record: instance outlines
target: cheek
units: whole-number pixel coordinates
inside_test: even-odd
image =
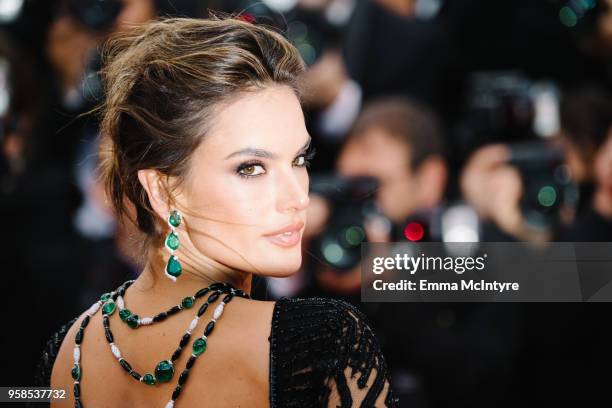
[[[242,178],[235,175],[223,175],[213,180],[210,184],[210,190],[203,193],[213,202],[217,211],[225,213],[232,217],[232,219],[246,219],[255,214],[256,215],[258,210],[265,206],[266,200],[270,195],[270,190],[273,185],[269,182],[269,178],[264,175],[250,179]]]
[[[299,176],[299,181],[301,184],[302,189],[307,193],[309,192],[309,174],[307,170],[297,170],[300,171]]]
[[[258,180],[244,180],[230,176],[210,177],[193,187],[190,199],[190,210],[196,213],[198,229],[227,244],[236,246],[242,241],[252,241],[253,235],[259,233],[261,229],[261,223],[266,217],[271,205],[269,201],[272,195],[268,188],[267,183],[262,183]]]
[[[414,187],[408,180],[401,180],[385,185],[380,191],[380,198],[379,198],[381,206],[388,216],[398,219],[408,216],[411,209],[415,194]]]

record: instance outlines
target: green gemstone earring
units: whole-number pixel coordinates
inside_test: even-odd
[[[179,247],[179,238],[177,234],[176,229],[181,223],[182,218],[180,213],[175,209],[168,215],[168,224],[171,229],[165,240],[165,246],[171,252],[165,270],[165,275],[174,282],[181,273],[182,271],[182,267],[177,256],[173,254]]]

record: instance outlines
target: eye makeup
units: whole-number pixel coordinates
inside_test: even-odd
[[[257,177],[265,173],[265,167],[264,163],[258,160],[253,160],[242,163],[236,167],[235,171],[238,176],[249,179],[252,178]],[[296,159],[300,158],[304,159],[303,163],[296,165],[296,167],[304,167],[308,168],[310,164],[316,153],[316,149],[310,145],[305,152],[297,156]],[[250,170],[259,167],[263,169],[263,171],[257,174],[253,174],[255,170]]]

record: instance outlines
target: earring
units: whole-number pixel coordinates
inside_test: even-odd
[[[165,275],[175,283],[177,278],[182,273],[182,267],[176,255],[173,252],[179,248],[179,238],[176,232],[176,229],[181,223],[182,218],[180,213],[175,209],[169,214],[167,222],[171,229],[165,240],[165,246],[171,252],[165,270]]]

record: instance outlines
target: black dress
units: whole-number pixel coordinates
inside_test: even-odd
[[[336,406],[345,407],[375,407],[375,402],[385,387],[385,382],[389,382],[388,392],[384,402],[386,407],[399,407],[399,399],[394,396],[386,363],[382,354],[377,340],[369,325],[367,317],[352,305],[343,301],[322,298],[294,299],[283,297],[276,302],[273,313],[270,337],[270,408],[306,408]],[[75,318],[62,327],[49,339],[39,364],[36,381],[37,386],[49,386],[52,367],[66,332],[76,320]],[[330,401],[339,401],[341,405],[331,405]],[[368,388],[367,393],[355,391]]]

